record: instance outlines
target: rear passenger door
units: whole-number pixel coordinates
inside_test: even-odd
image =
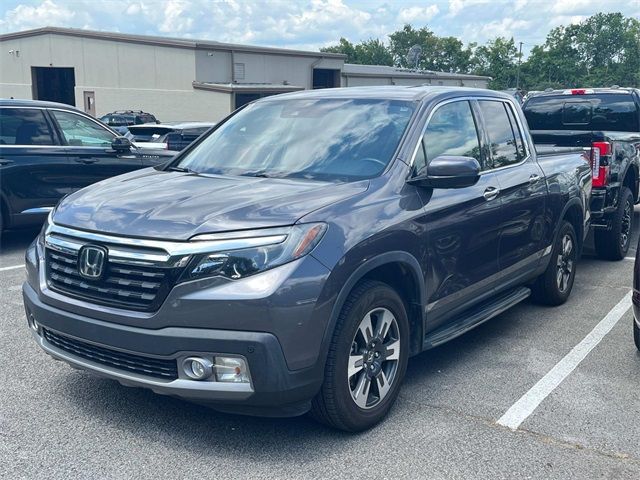
[[[426,261],[428,308],[430,328],[434,328],[450,319],[457,312],[491,295],[494,287],[499,278],[498,247],[501,207],[497,174],[491,171],[485,155],[481,150],[480,134],[477,119],[472,110],[470,100],[457,100],[437,106],[428,122],[422,141],[414,161],[414,168],[418,172],[424,163],[428,172],[430,160],[442,155],[474,157],[478,160],[483,170],[478,182],[470,187],[455,189],[427,189],[425,206],[427,253],[428,257]]]
[[[70,111],[51,109],[50,112],[61,133],[62,140],[66,147],[67,154],[76,166],[73,180],[77,189],[108,178],[141,168],[143,165],[140,157],[131,152],[121,153],[115,151],[110,147],[115,135],[101,124],[87,116]]]
[[[494,172],[498,177],[502,202],[502,209],[499,248],[499,267],[504,278],[501,286],[507,287],[512,283],[518,283],[531,274],[538,264],[543,252],[545,240],[545,208],[547,189],[543,171],[528,150],[521,121],[518,119],[511,103],[497,100],[478,100]]]
[[[47,214],[47,210],[55,205],[61,197],[70,192],[69,179],[73,171],[64,149],[61,145],[43,108],[11,107],[0,107],[0,190],[3,202],[10,216],[5,222],[16,225],[39,222]]]

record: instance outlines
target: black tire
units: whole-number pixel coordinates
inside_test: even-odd
[[[575,277],[576,268],[578,257],[578,242],[574,227],[567,221],[563,221],[559,231],[555,239],[548,266],[544,273],[538,277],[533,286],[533,298],[539,303],[555,306],[562,304],[568,299],[572,289]],[[571,250],[567,253],[567,239],[570,239],[571,245]],[[562,278],[559,276],[562,269]]]
[[[317,420],[329,426],[346,431],[353,432],[366,430],[381,421],[388,413],[397,397],[407,366],[409,342],[409,325],[404,302],[395,290],[382,282],[366,280],[356,285],[344,304],[336,325],[328,353],[323,384],[320,391],[312,402],[311,414]],[[397,322],[387,330],[390,336],[394,331],[394,342],[399,341],[400,349],[397,360],[386,360],[387,355],[383,353],[379,355],[384,360],[378,360],[380,365],[393,366],[393,378],[387,382],[386,394],[381,393],[378,377],[373,378],[370,388],[364,398],[365,407],[361,409],[352,393],[352,382],[358,381],[369,372],[366,361],[375,362],[372,357],[373,349],[360,350],[353,356],[358,339],[362,340],[360,327],[365,318],[369,316],[373,332],[372,341],[380,321],[370,314],[377,310],[390,312]],[[350,377],[348,373],[349,356],[355,357],[363,354],[362,366],[358,373]],[[377,348],[391,343],[379,342]],[[369,398],[373,398],[370,406],[366,405]],[[376,390],[378,395],[376,404]]]
[[[594,233],[594,240],[596,252],[599,258],[616,261],[624,258],[628,252],[631,241],[631,234],[633,229],[634,201],[632,193],[628,187],[622,187],[620,193],[618,206],[612,217],[610,230],[596,230]]]
[[[633,320],[633,324],[634,342],[636,347],[640,352],[640,329],[634,318]]]

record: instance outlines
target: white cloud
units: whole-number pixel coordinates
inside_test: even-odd
[[[84,12],[69,8],[52,0],[44,0],[39,5],[35,6],[20,4],[14,8],[5,12],[3,17],[0,21],[0,31],[14,31],[41,27],[46,25],[57,26],[65,26],[70,24],[74,24],[78,26],[86,26],[91,25],[91,17]]]
[[[456,16],[461,13],[464,13],[465,10],[470,7],[485,4],[491,3],[491,0],[449,0],[449,12],[450,16]]]
[[[387,0],[110,0],[0,0],[0,32],[17,31],[49,25],[144,34],[217,40],[223,42],[252,44],[314,50],[335,43],[343,36],[355,43],[372,37],[387,40],[387,35],[409,23],[416,27],[427,26],[440,36],[455,36],[465,43],[474,42],[483,43],[497,36],[513,37],[525,43],[525,52],[535,44],[543,43],[550,28],[577,22],[597,12],[619,11],[628,16],[638,16],[638,0],[620,2],[609,0],[408,0],[394,2]]]
[[[403,24],[416,24],[425,23],[433,19],[440,11],[438,6],[434,4],[424,7],[417,6],[401,9],[398,14],[397,21]]]

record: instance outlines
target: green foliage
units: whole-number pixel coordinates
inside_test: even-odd
[[[610,86],[616,84],[623,86],[640,86],[640,20],[617,13],[598,13],[580,23],[554,28],[548,34],[544,44],[532,47],[528,58],[522,61],[520,75],[520,87],[529,90],[542,90],[549,88]],[[407,54],[412,45],[420,45],[423,50],[417,65],[419,69],[437,71],[480,74],[492,77],[489,88],[502,89],[515,88],[518,68],[518,53],[515,40],[499,37],[480,46],[470,44],[466,46],[455,37],[438,37],[426,26],[417,29],[410,25],[406,25],[401,29],[390,34],[388,45],[378,39],[371,39],[355,44],[342,37],[337,45],[325,48],[320,51],[346,54],[348,63],[380,65],[391,65],[408,68],[415,68],[415,64],[407,60]]]
[[[438,37],[426,27],[416,30],[410,25],[406,25],[401,29],[389,35],[389,50],[392,56],[394,65],[407,68],[416,68],[415,63],[409,61],[407,54],[412,45],[418,45],[423,49],[417,65],[418,69],[459,73],[468,71],[472,53],[470,47],[465,48],[462,42],[454,37]]]
[[[476,48],[472,60],[473,70],[476,74],[489,76],[493,78],[489,84],[489,88],[500,89],[505,89],[516,85],[518,52],[513,39],[506,39],[502,37],[498,37],[482,46]]]
[[[346,54],[346,63],[376,65],[382,65],[393,66],[393,58],[390,52],[383,42],[378,39],[370,39],[361,43],[354,45],[345,38],[341,38],[338,45],[333,46],[320,49],[322,52]]]

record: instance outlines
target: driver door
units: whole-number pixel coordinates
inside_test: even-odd
[[[113,133],[91,117],[70,111],[50,109],[49,111],[58,128],[68,156],[71,162],[77,165],[72,180],[76,189],[82,188],[86,186],[108,178],[142,168],[143,164],[140,157],[131,152],[117,152],[111,148],[111,143],[115,137]]]
[[[426,279],[429,330],[433,329],[455,317],[457,313],[493,294],[499,275],[498,253],[502,199],[499,194],[500,188],[496,174],[490,171],[489,160],[481,147],[481,133],[477,127],[476,116],[469,100],[458,100],[437,105],[427,126],[413,166],[419,169],[421,162],[429,171],[429,162],[440,155],[474,157],[480,164],[482,172],[477,184],[468,187],[447,189],[439,188],[425,189],[425,222],[424,235],[427,246]]]

